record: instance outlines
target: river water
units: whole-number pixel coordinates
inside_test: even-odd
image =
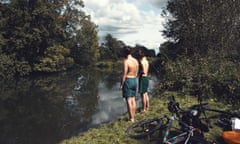
[[[0,81],[0,144],[56,144],[60,141],[85,131],[90,128],[99,126],[101,124],[116,120],[118,117],[127,112],[125,100],[122,97],[119,87],[120,73],[116,71],[102,71],[94,69],[77,69],[66,72],[59,73],[52,75],[31,76],[33,77],[16,79],[11,81]],[[150,77],[150,90],[153,88],[156,81],[154,77]],[[140,106],[140,98],[138,95],[137,100],[137,105]]]

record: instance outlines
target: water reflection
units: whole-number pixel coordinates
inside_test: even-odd
[[[116,84],[110,88],[110,89],[106,87],[106,84],[102,82],[103,83],[100,83],[98,87],[99,91],[99,93],[97,109],[96,113],[92,116],[93,121],[89,124],[93,125],[97,125],[101,123],[107,122],[111,120],[115,120],[117,117],[118,116],[126,112],[125,102],[124,104],[123,100],[121,96],[121,92],[119,90],[119,84]]]
[[[0,82],[0,130],[1,128],[0,143],[4,144],[53,144],[57,143],[63,139],[77,134],[91,127],[95,127],[102,123],[108,122],[117,119],[122,114],[126,112],[126,104],[122,98],[121,93],[118,89],[119,85],[119,73],[115,72],[102,72],[91,69],[87,69],[83,70],[75,70],[68,72],[61,73],[50,76],[35,76],[32,78],[24,78],[12,81]]]

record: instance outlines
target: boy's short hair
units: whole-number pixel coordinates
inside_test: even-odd
[[[123,49],[124,55],[124,57],[127,57],[130,53],[131,55],[131,48],[129,46],[125,46]]]
[[[142,49],[139,49],[138,52],[139,57],[141,58],[145,56],[145,54]]]

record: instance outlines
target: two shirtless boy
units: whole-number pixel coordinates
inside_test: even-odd
[[[148,110],[149,106],[149,99],[147,91],[149,82],[148,77],[149,64],[147,59],[143,52],[139,49],[139,54],[140,58],[138,63],[138,60],[132,56],[130,47],[126,46],[124,49],[124,56],[125,58],[123,62],[123,73],[121,79],[120,89],[122,90],[122,94],[124,98],[126,98],[127,105],[129,116],[129,120],[130,122],[134,122],[134,118],[136,110],[136,100],[135,100],[137,88],[137,80],[138,74],[140,74],[139,77],[139,93],[141,94],[142,100],[142,111],[144,112]],[[140,63],[141,72],[139,73],[139,65]]]

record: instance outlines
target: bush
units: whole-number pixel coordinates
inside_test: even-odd
[[[195,95],[200,94],[206,97],[215,97],[228,102],[236,104],[236,100],[240,98],[239,94],[240,90],[240,69],[239,64],[225,59],[220,59],[216,60],[208,58],[199,60],[193,59],[183,58],[176,61],[169,60],[160,68],[164,70],[159,70],[159,72],[164,71],[164,73],[160,73],[160,83],[158,89],[160,93],[166,90],[176,91],[180,91],[184,94],[193,94]]]

